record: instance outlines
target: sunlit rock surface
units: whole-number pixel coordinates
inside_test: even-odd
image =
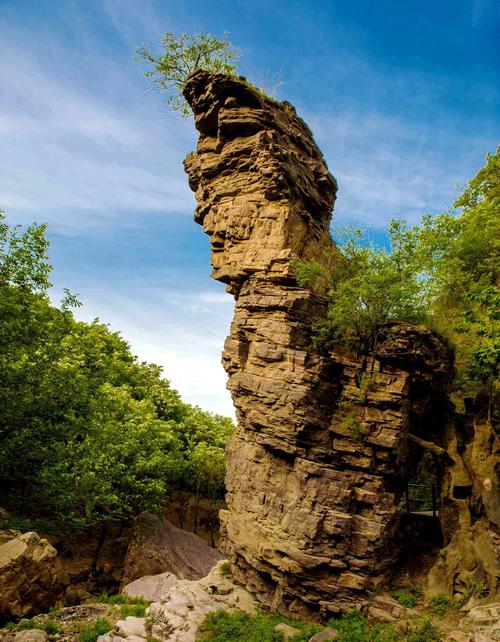
[[[227,449],[227,511],[222,512],[222,547],[232,566],[233,576],[267,605],[281,611],[307,617],[323,617],[366,603],[368,589],[386,578],[398,556],[397,532],[402,492],[415,467],[417,457],[442,434],[449,412],[447,390],[452,370],[452,352],[438,336],[426,328],[394,323],[382,328],[377,353],[359,358],[346,353],[321,354],[313,345],[311,324],[325,314],[324,300],[296,284],[291,260],[317,258],[331,241],[328,230],[337,187],[307,126],[288,103],[276,103],[239,79],[200,71],[190,76],[184,93],[192,108],[199,135],[198,149],[186,157],[185,166],[197,203],[195,219],[210,237],[212,277],[226,284],[237,305],[222,357],[238,419],[238,430]],[[442,460],[443,470],[453,462],[440,444],[433,454]]]

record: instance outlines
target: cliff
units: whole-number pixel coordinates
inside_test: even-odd
[[[449,412],[447,392],[452,370],[452,353],[446,344],[434,333],[420,326],[387,324],[377,353],[358,358],[347,353],[322,354],[312,345],[312,322],[325,314],[325,302],[310,291],[297,285],[290,261],[318,257],[330,240],[329,225],[337,188],[311,133],[290,104],[272,101],[240,79],[198,71],[189,78],[184,93],[192,109],[199,134],[197,150],[186,157],[185,168],[197,201],[195,219],[210,237],[212,277],[225,283],[236,301],[234,317],[222,357],[237,415],[238,429],[227,450],[227,510],[221,514],[224,551],[231,563],[234,577],[254,593],[261,602],[280,611],[308,617],[325,617],[367,602],[368,589],[387,579],[399,554],[398,527],[402,494],[423,452],[428,448],[446,471],[454,460],[436,440],[441,440]]]

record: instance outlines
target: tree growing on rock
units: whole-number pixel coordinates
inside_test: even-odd
[[[185,33],[178,35],[167,31],[161,38],[162,53],[153,54],[149,45],[145,45],[136,49],[137,57],[136,62],[146,61],[153,67],[144,73],[159,89],[168,93],[167,103],[172,110],[179,112],[185,117],[189,116],[192,111],[181,93],[190,74],[200,69],[216,73],[232,74],[236,68],[235,62],[239,59],[239,50],[226,39],[219,39],[209,33],[202,32],[191,36]]]

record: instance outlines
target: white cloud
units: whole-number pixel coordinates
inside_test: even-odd
[[[119,80],[110,70],[109,77],[116,85],[115,97],[123,96],[126,100],[105,100],[91,94],[76,83],[70,83],[55,69],[45,67],[37,61],[36,57],[3,41],[0,45],[0,68],[3,84],[0,118],[3,141],[1,158],[0,197],[2,207],[22,222],[30,220],[34,217],[48,221],[53,231],[108,224],[122,211],[159,211],[181,213],[192,212],[193,198],[182,170],[182,159],[194,143],[194,129],[191,123],[168,117],[159,101],[140,96],[138,89],[134,94],[126,81]],[[106,76],[105,61],[101,61],[101,75]],[[20,78],[30,78],[29,82],[22,82]]]
[[[130,344],[133,352],[141,360],[156,363],[164,368],[164,375],[181,394],[184,400],[210,411],[234,417],[234,409],[228,392],[225,388],[227,379],[221,363],[221,353],[233,314],[233,297],[221,291],[223,285],[213,284],[213,290],[199,291],[182,291],[147,287],[141,290],[127,290],[123,287],[112,287],[108,284],[97,288],[89,284],[81,296],[84,306],[76,312],[76,317],[89,322],[97,317],[109,324],[112,330],[119,331]],[[55,291],[53,298],[59,300],[61,292]]]

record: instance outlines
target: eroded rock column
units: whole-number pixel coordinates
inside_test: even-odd
[[[425,414],[433,402],[430,390],[436,381],[444,386],[449,374],[449,352],[432,333],[412,326],[389,328],[381,353],[360,359],[344,354],[320,354],[311,344],[312,322],[326,313],[323,301],[294,281],[291,260],[319,257],[326,244],[331,243],[328,229],[337,186],[307,126],[288,103],[274,103],[241,80],[199,71],[189,78],[184,94],[192,107],[200,137],[197,150],[186,158],[185,165],[197,201],[196,220],[211,238],[212,277],[225,283],[236,300],[235,313],[223,355],[239,427],[227,450],[227,510],[222,513],[224,551],[232,563],[233,575],[266,604],[282,611],[310,617],[329,615],[363,603],[370,585],[380,580],[398,552],[391,549],[405,470],[410,420],[423,402]],[[362,387],[367,377],[371,385]]]

